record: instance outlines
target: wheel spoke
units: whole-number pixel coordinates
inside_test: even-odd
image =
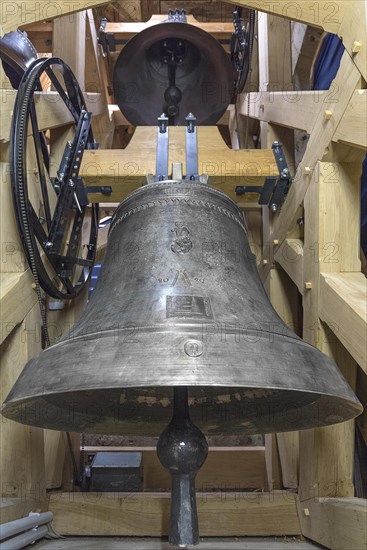
[[[40,181],[43,201],[43,205],[45,210],[45,215],[48,232],[50,230],[51,224],[51,215],[47,184],[45,172],[44,161],[44,157],[41,142],[36,113],[34,103],[32,102],[30,110],[30,115],[35,146],[35,150]]]

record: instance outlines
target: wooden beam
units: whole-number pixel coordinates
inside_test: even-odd
[[[367,310],[366,306],[367,298],[367,281],[362,273],[335,273],[323,274],[322,272],[320,279],[320,316],[323,321],[327,323],[352,356],[367,373]]]
[[[1,252],[0,273],[9,273],[22,272],[27,269],[27,264],[19,235],[13,204],[12,189],[10,175],[10,164],[6,162],[0,162],[0,178],[1,182],[0,195],[0,236]],[[2,115],[0,120],[3,121]]]
[[[58,93],[53,91],[35,92],[34,97],[37,115],[38,126],[41,131],[57,128],[75,121],[65,104],[61,99]],[[0,90],[3,99],[2,108],[2,115],[0,133],[0,141],[8,142],[10,138],[10,130],[12,122],[12,118],[17,91],[15,90]],[[103,99],[100,93],[85,93],[84,96],[88,110],[93,113],[93,117],[102,114],[103,104]],[[28,130],[29,136],[32,132],[30,126]]]
[[[160,14],[158,15],[153,15],[147,22],[107,22],[105,33],[114,33],[116,40],[128,40],[145,29],[149,28],[167,20],[167,14]],[[187,22],[191,25],[200,28],[214,37],[218,40],[229,40],[233,31],[233,23],[231,22],[198,21],[193,15],[187,15]],[[122,48],[122,45],[116,45],[117,50]]]
[[[304,289],[304,275],[303,242],[299,239],[285,239],[281,245],[277,250],[274,256],[275,261],[281,266],[297,287],[299,292],[303,295]]]
[[[86,38],[86,12],[78,12],[56,18],[54,22],[52,52],[53,56],[61,58],[64,62],[68,64],[75,76],[82,91],[85,91],[85,60]]]
[[[112,536],[167,536],[169,529],[170,493],[67,493],[50,493],[50,510],[54,515],[53,526],[58,533],[65,535]],[[222,492],[224,493],[197,493],[197,504],[201,536],[245,536],[298,535],[300,531],[296,508],[296,496],[291,493],[278,492],[270,493]]]
[[[367,500],[358,498],[317,498],[306,503],[298,503],[298,508],[302,531],[302,535],[332,550],[365,550],[367,543]]]
[[[367,118],[367,90],[357,90],[354,94],[339,124],[333,137],[333,141],[338,141],[345,144],[351,145],[365,149],[367,148],[367,132],[366,128]]]
[[[49,2],[49,0],[17,0],[3,0],[2,5],[2,25],[4,32],[15,31],[19,26],[23,26],[27,24],[39,22],[47,20],[51,20],[80,11],[97,6],[109,3],[107,0],[59,0],[56,2]],[[68,39],[73,39],[70,35]]]
[[[304,237],[304,278],[305,288],[303,294],[303,339],[317,347],[323,352],[332,357],[351,386],[355,387],[356,371],[356,363],[326,325],[320,322],[320,301],[322,294],[320,287],[320,270],[329,271],[333,269],[340,270],[341,263],[339,255],[336,262],[331,260],[336,249],[327,248],[339,239],[340,228],[338,222],[340,218],[338,210],[340,186],[346,181],[337,177],[330,177],[326,163],[318,163],[311,183],[307,190],[304,202],[304,225],[306,229]],[[354,420],[337,425],[313,430],[300,431],[300,470],[299,497],[302,502],[317,497],[349,497],[354,495],[353,476],[354,436]]]
[[[312,181],[312,173],[315,169],[317,163],[322,157],[325,149],[329,144],[354,92],[359,80],[359,73],[348,54],[344,53],[338,73],[331,88],[336,90],[334,99],[329,98],[328,102],[321,104],[307,147],[304,157],[297,170],[292,187],[289,192],[285,203],[281,211],[274,221],[271,239],[282,243],[294,221],[299,206],[302,202]],[[325,110],[333,112],[330,119],[325,119]],[[270,266],[262,272],[263,281],[267,276]]]
[[[112,195],[103,197],[103,201],[118,202],[128,195],[131,191],[140,187],[148,173],[155,174],[157,129],[153,127],[138,127],[126,149],[122,150],[107,150],[85,151],[81,168],[81,175],[87,185],[112,185]],[[209,174],[212,185],[227,193],[233,199],[238,201],[235,191],[235,187],[242,184],[255,185],[262,185],[266,176],[278,174],[277,166],[275,162],[272,150],[235,150],[229,149],[223,140],[217,127],[199,127],[198,132],[198,147],[199,173]],[[169,168],[173,162],[183,163],[183,173],[185,173],[185,127],[169,127]],[[90,194],[90,199],[94,202],[100,202],[102,196]],[[250,195],[245,199],[258,201],[258,195]]]
[[[265,466],[265,453],[264,449],[251,448],[252,450],[241,451],[224,449],[215,451],[209,449],[208,457],[203,466],[199,471],[196,478],[196,487],[198,491],[206,492],[214,490],[226,491],[232,489],[232,490],[241,491],[252,489],[263,489],[267,486]],[[169,473],[160,463],[155,449],[152,451],[143,451],[143,467],[144,491],[148,491],[171,490],[171,478]]]
[[[87,19],[86,24],[85,78],[85,90],[97,92],[101,94],[102,98],[102,107],[100,115],[92,118],[92,127],[94,135],[101,149],[111,148],[114,134],[114,120],[110,115],[108,106],[110,99],[108,91],[108,87],[105,60],[102,56],[101,50],[98,45],[98,41],[95,23],[92,10],[87,10],[86,15]]]
[[[265,456],[267,479],[267,491],[272,492],[281,489],[283,485],[282,480],[282,473],[281,468],[278,448],[276,434],[265,434]]]
[[[208,458],[197,474],[196,483],[197,490],[204,492],[215,490],[225,491],[230,489],[235,490],[263,489],[267,487],[267,481],[265,463],[265,447],[209,447]],[[171,480],[169,472],[160,464],[155,447],[120,447],[112,446],[98,447],[84,446],[84,453],[106,452],[139,451],[143,452],[143,469],[144,491],[171,490]]]
[[[250,104],[250,117],[266,122],[301,130],[311,133],[317,114],[317,108],[315,111],[315,106],[326,99],[328,92],[312,91],[281,91],[279,92],[253,92],[249,94]],[[247,97],[241,93],[240,102],[240,114],[247,115]]]
[[[290,282],[288,277],[282,269],[272,269],[268,278],[269,296],[271,302],[278,315],[287,326],[296,333],[298,332],[298,298],[296,286]],[[282,484],[283,487],[296,489],[298,486],[299,444],[299,432],[277,433],[276,438],[280,461]]]
[[[42,429],[24,425],[4,419],[1,426],[0,435],[0,445],[1,461],[0,465],[1,485],[1,496],[7,499],[15,497],[26,500],[31,499],[43,501],[43,505],[47,502],[44,482],[45,478],[45,472],[43,446],[44,442]],[[40,326],[40,317],[38,304],[35,304],[25,317],[24,321],[13,330],[1,345],[0,360],[0,401],[4,401],[22,370],[24,364],[41,349]]]
[[[255,92],[249,93],[250,105],[249,116],[258,120],[304,131],[310,134],[315,124],[320,103],[326,103],[331,97],[334,91],[312,91]],[[367,117],[367,90],[356,90],[338,126],[331,140],[366,149],[367,145],[366,121]],[[246,94],[241,94],[239,113],[247,116],[247,98]]]

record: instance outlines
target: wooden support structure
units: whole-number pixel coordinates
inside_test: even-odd
[[[88,185],[96,185],[96,181],[103,181],[103,185],[111,185],[113,194],[103,197],[103,202],[119,202],[133,190],[141,186],[146,180],[147,174],[155,174],[156,153],[155,147],[151,145],[156,143],[157,127],[138,127],[126,149],[122,150],[107,150],[85,151],[80,174]],[[279,174],[272,150],[239,150],[229,149],[223,140],[217,127],[201,127],[197,129],[198,141],[198,148],[199,172],[209,175],[212,184],[235,200],[239,200],[235,193],[235,186],[243,184],[260,185],[264,183],[265,177]],[[183,171],[185,175],[185,127],[169,127],[169,167],[175,162],[183,163]],[[90,200],[94,202],[100,202],[102,196],[90,194]],[[248,194],[247,201],[258,201],[258,195]]]
[[[67,493],[54,493],[50,500],[50,509],[54,515],[54,528],[63,535],[134,536],[164,536],[168,534],[169,526],[170,493]],[[296,496],[292,493],[277,492],[271,493],[221,493],[198,493],[197,502],[201,536],[246,536],[299,535],[300,530],[296,507]]]
[[[279,316],[304,339],[332,357],[365,406],[367,402],[367,346],[366,279],[361,272],[360,245],[360,168],[367,149],[367,89],[366,2],[358,0],[308,0],[267,2],[260,0],[232,0],[228,3],[261,10],[258,27],[258,78],[255,66],[251,89],[238,98],[236,115],[232,107],[219,123],[229,127],[234,149],[229,149],[215,126],[198,128],[199,170],[210,175],[212,183],[237,201],[245,211],[251,243],[264,285]],[[213,451],[198,478],[198,507],[202,536],[301,535],[334,550],[363,550],[367,543],[367,500],[355,498],[353,478],[355,421],[322,429],[265,436],[265,449]],[[39,430],[3,421],[1,433],[1,521],[8,521],[48,507],[55,515],[54,527],[62,534],[86,535],[159,536],[168,532],[169,496],[167,492],[170,480],[157,461],[154,451],[145,449],[145,492],[135,494],[71,493],[72,465],[64,434]],[[155,173],[157,128],[137,128],[126,149],[112,149],[115,126],[128,127],[127,121],[112,107],[105,60],[101,58],[92,8],[108,4],[100,0],[61,0],[56,3],[43,0],[3,0],[2,33],[33,23],[28,29],[40,51],[58,54],[72,66],[94,116],[93,129],[103,149],[85,152],[81,173],[87,185],[111,185],[111,196],[92,195],[90,199],[112,209],[130,192],[142,185],[148,173]],[[2,107],[0,132],[1,168],[1,260],[0,264],[1,344],[0,382],[4,398],[24,364],[40,350],[38,305],[13,216],[8,156],[10,123],[15,97],[0,66]],[[297,90],[293,69],[306,47],[305,41],[314,28],[340,36],[346,49],[331,89],[323,91]],[[257,206],[256,194],[241,202],[234,192],[237,184],[262,185],[266,176],[278,174],[271,146],[274,140],[281,141],[295,179],[279,214]],[[51,159],[61,154],[70,131],[71,116],[54,91],[35,94],[41,130],[50,130]],[[123,40],[165,17],[161,16],[144,23],[151,13],[144,2],[127,0],[118,3],[126,17],[123,23],[109,22],[107,29]],[[49,312],[53,342],[76,321],[85,302],[85,295],[59,312]],[[246,116],[259,126],[262,149],[236,150],[236,129],[240,134]],[[184,128],[172,127],[170,131],[170,162],[184,162]],[[218,38],[227,39],[230,28],[229,23],[210,21],[197,23]],[[304,131],[306,147],[299,163],[295,159],[295,131]],[[366,413],[356,422],[366,443]],[[297,52],[291,46],[296,34],[293,22],[307,26],[298,28]],[[30,158],[30,178],[37,178]],[[169,3],[153,3],[163,11]],[[73,436],[73,445],[77,451],[78,435]],[[300,82],[308,82],[308,74]]]

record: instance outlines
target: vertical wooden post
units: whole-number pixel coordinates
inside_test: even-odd
[[[356,364],[328,327],[320,322],[319,315],[319,281],[321,272],[339,272],[343,269],[352,271],[359,267],[356,258],[357,247],[350,246],[349,235],[353,236],[359,223],[354,207],[353,192],[350,200],[345,200],[344,191],[350,184],[349,179],[338,164],[319,162],[304,202],[305,212],[305,240],[304,244],[305,286],[303,301],[304,317],[304,339],[334,359],[353,388],[355,384],[356,372]],[[354,420],[334,426],[301,432],[300,437],[300,502],[316,497],[348,497],[354,495],[353,478]],[[349,225],[348,232],[341,231],[342,220],[348,220]],[[337,326],[332,329],[337,333]]]
[[[292,89],[291,54],[291,39],[290,22],[281,18],[259,12],[258,21],[259,75],[259,88],[261,101],[261,92],[272,92]],[[266,438],[266,445],[267,471],[277,471],[273,466],[274,460],[280,461],[283,478],[283,484],[294,487],[294,482],[297,482],[298,459],[297,452],[297,435],[278,434],[280,435]],[[283,145],[287,160],[291,170],[294,164],[294,144],[292,131],[260,121],[261,143],[262,148],[271,148],[273,141],[280,141]],[[270,298],[275,308],[279,308],[285,293],[277,300],[277,292],[281,288],[279,275],[275,274],[263,281]],[[271,249],[269,255],[272,261],[273,244],[270,238],[272,230],[272,220],[273,216],[266,205],[263,209],[263,246]],[[263,267],[260,265],[260,274]],[[276,457],[271,455],[276,453]]]

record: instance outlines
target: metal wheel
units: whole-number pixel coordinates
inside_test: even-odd
[[[25,253],[36,282],[49,295],[57,299],[72,299],[81,292],[89,277],[94,263],[98,228],[98,205],[93,205],[89,235],[84,236],[83,225],[88,201],[87,194],[79,174],[84,149],[96,147],[90,127],[91,115],[87,110],[81,90],[70,68],[60,58],[43,58],[34,61],[22,78],[15,103],[11,134],[10,160],[11,164],[11,180],[17,221]],[[72,136],[67,142],[61,159],[54,159],[51,166],[48,145],[44,132],[40,130],[35,94],[42,89],[41,82],[46,76],[59,95],[58,100],[63,102],[74,120]]]

